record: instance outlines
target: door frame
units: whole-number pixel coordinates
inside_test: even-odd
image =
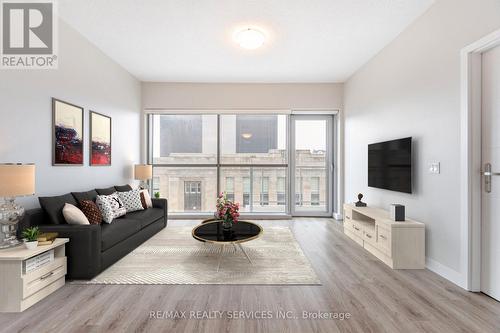
[[[335,149],[334,134],[335,130],[334,125],[334,115],[330,114],[291,114],[289,120],[289,164],[289,180],[290,188],[288,191],[288,197],[289,211],[292,216],[307,217],[332,217],[334,209],[334,201],[335,197],[334,186],[334,167]],[[295,209],[295,164],[295,132],[296,134],[295,123],[295,119],[306,120],[327,120],[327,129],[326,133],[327,139],[326,161],[327,173],[327,184],[328,190],[326,196],[327,210],[324,212],[313,211],[309,212],[297,212]]]
[[[480,173],[482,168],[481,153],[482,132],[481,127],[481,118],[482,100],[481,96],[482,74],[482,54],[500,45],[500,29],[465,47],[461,52],[461,134],[460,181],[461,251],[460,255],[461,275],[455,283],[470,291],[481,291],[481,178]]]

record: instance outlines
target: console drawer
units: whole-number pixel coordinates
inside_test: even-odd
[[[361,238],[363,238],[363,228],[362,223],[361,223],[358,221],[352,221],[351,224],[351,229],[350,231],[357,236]]]
[[[391,254],[391,232],[387,229],[384,228],[379,225],[377,225],[377,246],[379,250],[390,256]]]
[[[351,232],[352,228],[352,222],[351,218],[346,215],[345,217],[344,215],[343,226],[344,224],[344,229],[350,230]]]
[[[376,244],[376,232],[375,228],[365,228],[365,229],[363,232],[363,240],[373,244]]]
[[[352,216],[352,211],[351,207],[347,206],[349,205],[345,205],[343,206],[344,210],[344,216],[347,217],[351,218]]]

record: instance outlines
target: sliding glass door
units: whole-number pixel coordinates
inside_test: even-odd
[[[332,216],[332,196],[333,188],[332,184],[333,162],[333,123],[332,116],[317,116],[291,115],[291,188],[295,190],[291,207],[291,213],[295,216]]]

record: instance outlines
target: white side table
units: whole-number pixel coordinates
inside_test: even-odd
[[[57,238],[52,244],[39,246],[35,249],[31,250],[26,249],[23,245],[17,247],[0,250],[0,312],[21,312],[28,308],[63,286],[65,283],[65,276],[67,272],[67,259],[65,255],[65,243],[69,242],[69,238]],[[54,260],[51,262],[35,270],[25,273],[23,269],[23,265],[24,261],[48,251],[54,249]]]

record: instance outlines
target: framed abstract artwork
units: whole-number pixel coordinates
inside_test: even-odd
[[[84,108],[53,98],[52,99],[53,124],[52,128],[53,148],[53,166],[81,166],[84,164],[83,159],[84,124]]]
[[[96,112],[90,111],[90,166],[111,166],[111,117],[106,116]]]

